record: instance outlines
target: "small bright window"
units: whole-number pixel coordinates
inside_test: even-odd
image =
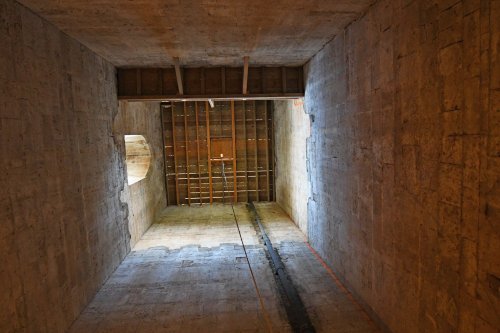
[[[145,138],[141,135],[125,135],[126,161],[127,167],[128,185],[131,185],[145,178],[149,169],[151,157],[149,146]]]

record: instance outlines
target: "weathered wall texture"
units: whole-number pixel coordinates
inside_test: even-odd
[[[112,119],[117,110],[114,67],[12,0],[1,0],[0,5],[0,240],[1,263],[0,270],[0,285],[2,289],[0,300],[0,332],[64,332],[124,257],[129,249],[126,210],[120,201],[120,193],[124,185],[123,160],[112,136]]]
[[[305,233],[307,233],[307,202],[309,195],[309,185],[307,172],[306,155],[306,141],[310,134],[310,123],[309,116],[304,112],[303,100],[285,100],[274,102],[275,109],[274,116],[275,140],[276,196],[276,201],[298,226]]]
[[[312,197],[309,202],[309,236],[312,244],[364,302],[371,307],[393,332],[497,332],[500,325],[500,225],[500,66],[499,61],[500,1],[401,1],[381,0],[371,7],[365,16],[352,24],[313,58],[307,66],[306,110],[315,116],[308,152],[311,174]]]
[[[124,135],[142,135],[147,141],[151,154],[151,163],[147,174],[145,178],[131,185],[127,185],[126,176],[124,180],[125,188],[123,194],[122,200],[128,204],[129,214],[130,245],[133,247],[153,222],[161,211],[166,207],[165,178],[162,146],[162,134],[159,103],[149,102],[130,102],[120,101],[119,111],[114,123],[113,131],[121,152],[125,157],[125,148]],[[126,170],[122,171],[126,174]]]

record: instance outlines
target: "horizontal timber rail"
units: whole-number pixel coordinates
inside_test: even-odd
[[[230,67],[176,68],[121,68],[117,69],[118,98],[123,100],[138,101],[196,101],[217,100],[247,100],[288,99],[304,97],[303,69],[300,65],[299,67],[249,67],[247,75],[244,75],[244,68]]]
[[[182,97],[178,95],[168,95],[146,96],[118,96],[118,99],[123,100],[132,101],[161,101],[159,102],[168,101],[178,102],[185,101],[206,101],[210,100],[215,101],[227,101],[264,100],[273,100],[292,99],[296,99],[304,97],[304,93],[298,93],[294,94],[259,94],[237,95],[229,95],[217,96],[211,95],[199,96],[195,96],[183,95]]]

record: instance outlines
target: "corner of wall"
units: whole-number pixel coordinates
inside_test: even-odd
[[[119,112],[114,122],[114,132],[119,141],[120,149],[123,161],[123,167],[125,171],[124,184],[124,199],[129,211],[128,217],[131,249],[137,242],[147,230],[155,221],[166,206],[166,192],[164,178],[164,158],[162,149],[163,143],[160,114],[160,107],[159,103],[153,102],[135,102],[119,101]],[[129,134],[142,135],[146,139],[151,152],[151,161],[150,166],[145,178],[128,186],[126,174],[124,136]]]

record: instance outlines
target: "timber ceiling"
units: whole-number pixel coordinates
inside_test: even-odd
[[[216,202],[226,202],[273,201],[275,196],[274,183],[274,148],[273,103],[269,101],[257,101],[215,101],[213,109],[208,102],[182,102],[162,104],[162,117],[167,195],[168,205],[190,204],[200,204]]]
[[[183,66],[241,66],[244,54],[250,56],[250,65],[266,65],[297,66],[305,63],[331,39],[366,10],[372,0],[289,0],[283,1],[255,0],[141,0],[126,1],[106,0],[18,0],[23,4],[118,67],[165,67],[173,64],[173,57],[179,57]]]

